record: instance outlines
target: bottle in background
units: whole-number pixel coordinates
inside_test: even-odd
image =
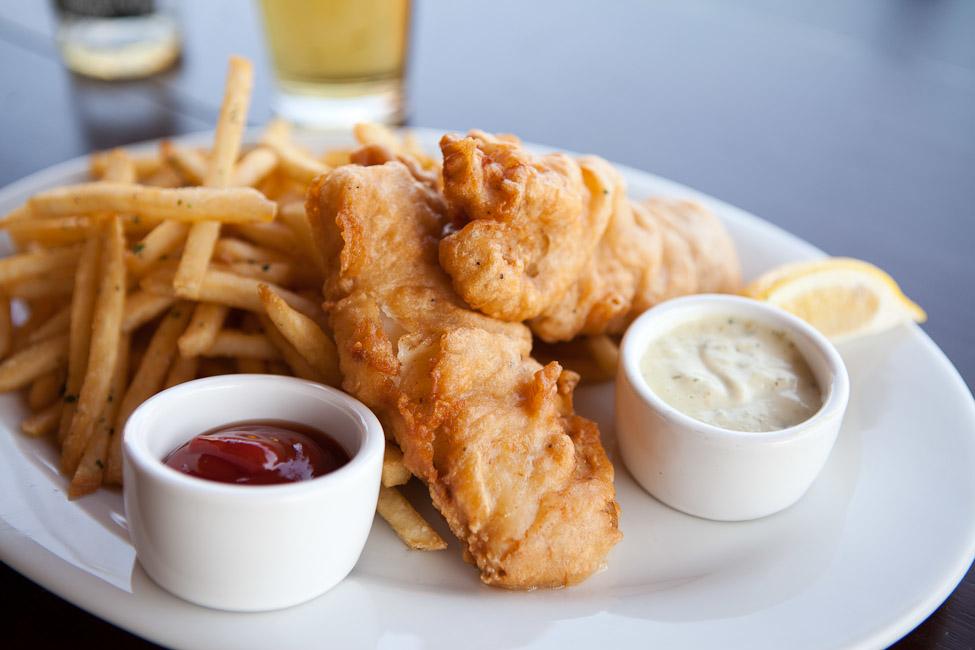
[[[141,78],[157,73],[169,67],[179,58],[180,40],[176,21],[170,13],[160,9],[156,0],[55,0],[59,21],[57,40],[66,66],[74,72],[91,77],[108,80]]]
[[[399,125],[404,118],[403,80],[408,41],[410,14],[410,0],[262,0],[266,37],[277,77],[278,93],[274,107],[279,116],[302,125],[316,128],[347,127],[355,122],[368,121]]]

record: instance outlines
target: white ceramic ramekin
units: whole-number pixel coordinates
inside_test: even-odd
[[[631,324],[623,339],[616,383],[616,431],[624,463],[639,483],[658,500],[686,513],[713,520],[734,521],[754,519],[780,511],[799,500],[822,469],[837,436],[848,401],[849,381],[845,365],[833,345],[810,325],[781,309],[750,299],[726,295],[697,295],[668,301],[642,314]],[[741,432],[710,425],[686,415],[663,401],[652,391],[639,370],[642,357],[651,341],[684,323],[717,315],[751,319],[786,331],[809,364],[823,393],[823,406],[807,421],[785,429],[767,432]]]
[[[127,421],[123,440],[124,502],[130,535],[144,570],[163,588],[184,599],[203,606],[234,611],[261,611],[292,606],[320,595],[342,580],[352,570],[363,548],[375,514],[384,448],[384,435],[376,416],[360,402],[337,390],[304,380],[270,375],[226,375],[188,382],[163,391],[140,406]],[[244,420],[287,420],[314,427],[331,435],[350,455],[350,462],[332,473],[304,482],[258,486],[226,484],[189,476],[163,464],[162,458],[194,436],[219,426]]]

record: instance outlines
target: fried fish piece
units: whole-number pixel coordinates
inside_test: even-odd
[[[740,265],[734,244],[721,222],[698,202],[683,200],[655,198],[640,204],[628,200],[622,177],[618,176],[613,190],[614,208],[609,225],[592,258],[575,282],[556,304],[528,323],[537,336],[547,342],[567,341],[579,335],[621,334],[635,317],[658,303],[674,297],[696,293],[736,292],[740,285]]]
[[[666,274],[654,279],[652,289],[640,296],[635,306],[641,312],[654,304],[673,297],[695,293],[735,293],[741,288],[741,268],[734,242],[718,218],[698,202],[690,200],[662,198],[657,197],[645,201],[642,205],[657,222],[662,232],[675,234],[686,246],[686,254],[683,247],[672,242],[668,245],[665,240],[663,270]],[[685,261],[689,260],[690,278],[676,277],[677,257]]]
[[[620,538],[612,467],[601,445],[597,425],[573,413],[572,392],[578,377],[553,362],[544,367],[530,357],[531,337],[525,325],[496,320],[468,309],[452,289],[437,261],[439,237],[447,221],[442,196],[414,178],[405,165],[395,161],[376,166],[342,166],[319,178],[309,189],[307,209],[317,244],[327,261],[325,301],[337,344],[344,389],[372,408],[403,450],[406,466],[427,484],[434,504],[466,548],[465,557],[477,565],[484,583],[516,590],[576,584],[602,566],[610,549]]]
[[[517,138],[472,131],[465,137],[447,134],[440,140],[443,154],[443,190],[454,223],[440,243],[439,260],[458,294],[473,308],[504,321],[527,321],[535,335],[547,342],[567,341],[579,335],[618,334],[644,310],[668,298],[694,293],[736,291],[740,282],[739,265],[733,243],[719,220],[698,203],[681,200],[653,199],[640,205],[629,200],[622,175],[604,160],[590,155],[576,160],[560,153],[536,156],[524,149]]]
[[[443,154],[443,187],[456,231],[446,235],[440,245],[439,261],[453,282],[453,286],[468,304],[488,315],[507,321],[521,321],[536,317],[561,298],[590,259],[608,223],[612,208],[607,186],[614,171],[608,163],[594,156],[575,160],[561,153],[537,156],[525,150],[515,138],[472,131],[466,136],[444,135],[440,143]]]
[[[661,232],[657,221],[628,199],[625,181],[614,168],[606,185],[611,207],[610,221],[593,255],[565,293],[529,324],[537,336],[547,342],[567,341],[579,335],[596,335],[620,330],[634,307],[634,299],[648,291],[661,266],[663,248]]]

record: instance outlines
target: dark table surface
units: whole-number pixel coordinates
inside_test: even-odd
[[[441,2],[420,2],[415,11],[409,91],[410,124],[513,132],[528,140],[596,154],[679,181],[760,215],[833,254],[865,258],[888,270],[930,314],[925,329],[955,364],[970,387],[975,383],[975,301],[970,300],[975,268],[975,3],[968,0],[738,0],[680,0],[589,2]],[[250,121],[260,124],[270,116],[271,79],[255,5],[241,0],[174,3],[184,32],[184,55],[180,67],[149,80],[109,85],[72,76],[61,65],[53,39],[55,20],[49,4],[35,0],[0,0],[0,186],[62,160],[115,145],[210,128],[215,122],[227,56],[237,52],[255,60],[257,77]],[[41,647],[70,638],[96,640],[115,646],[149,645],[63,601],[3,566],[4,616],[17,646]],[[971,571],[945,604],[901,643],[900,648],[975,648],[975,572]]]

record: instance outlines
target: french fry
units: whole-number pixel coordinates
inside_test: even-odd
[[[248,334],[238,330],[224,329],[218,333],[212,345],[203,352],[201,356],[212,357],[248,358],[266,360],[280,359],[281,355],[277,348],[271,343],[267,337],[260,333]]]
[[[278,166],[278,157],[269,147],[260,146],[253,149],[242,157],[238,162],[229,185],[239,187],[253,187],[257,185],[272,172]]]
[[[299,249],[307,260],[311,261],[320,274],[325,274],[325,262],[317,246],[305,211],[303,202],[293,202],[283,205],[279,211],[279,217],[292,231]]]
[[[284,174],[297,181],[306,184],[311,183],[314,179],[331,170],[328,166],[289,142],[272,142],[267,144],[278,156],[280,168]]]
[[[157,219],[145,219],[137,215],[131,214],[122,216],[122,222],[128,241],[134,245],[141,238],[145,237],[153,229],[162,222]]]
[[[50,247],[63,246],[84,241],[88,237],[93,224],[93,219],[89,217],[70,216],[47,219],[34,219],[18,221],[0,221],[0,229],[5,229],[13,240],[21,247],[28,242],[37,242]]]
[[[71,315],[71,306],[69,303],[56,312],[41,325],[27,336],[28,343],[34,343],[55,336],[67,333],[69,330]]]
[[[201,303],[196,304],[192,318],[184,333],[179,337],[178,346],[181,357],[193,357],[199,355],[212,346],[222,327],[229,310],[226,305],[215,303]]]
[[[258,286],[262,283],[258,280],[211,268],[206,274],[201,288],[199,300],[203,302],[214,302],[232,307],[260,313],[265,310],[258,294]],[[319,322],[324,322],[324,314],[315,302],[305,297],[272,284],[266,284],[295,309]],[[143,278],[141,285],[144,290],[163,295],[175,295],[172,286],[173,269],[160,268]]]
[[[266,314],[258,314],[264,332],[268,339],[279,351],[288,367],[295,376],[324,384],[324,379],[284,337]],[[269,364],[269,369],[274,367]]]
[[[351,150],[342,148],[344,149],[332,149],[325,152],[321,158],[326,165],[332,168],[350,164],[351,160]]]
[[[11,312],[11,306],[9,298],[5,296],[0,296],[0,359],[5,358],[10,352],[12,348],[13,338],[13,328]]]
[[[191,299],[199,299],[199,288],[210,262],[215,244],[220,234],[220,223],[216,221],[206,221],[194,224],[190,230],[174,281],[174,289],[179,297]]]
[[[107,222],[103,240],[104,244],[101,263],[102,267],[98,295],[96,299],[92,325],[89,359],[73,419],[62,447],[61,468],[66,475],[73,475],[91,436],[97,419],[105,407],[118,355],[118,343],[124,309],[125,289],[124,237],[120,219],[114,216]]]
[[[26,205],[22,205],[17,207],[5,214],[0,219],[0,228],[9,228],[13,226],[29,222],[33,219],[33,215]]]
[[[378,145],[397,156],[414,160],[424,170],[429,170],[436,167],[436,163],[423,148],[413,133],[407,132],[401,135],[387,126],[376,123],[360,123],[353,126],[353,133],[358,142],[362,145]]]
[[[122,332],[130,333],[157,317],[175,302],[175,298],[152,293],[140,290],[136,290],[128,294],[126,298],[122,326]]]
[[[279,169],[276,173],[270,176],[258,185],[262,192],[266,192],[266,195],[279,203],[279,206],[286,203],[303,200],[308,186],[308,183],[295,180],[281,173]]]
[[[140,236],[145,234],[161,222],[161,219],[151,218],[145,218],[136,214],[130,214],[126,215],[120,215],[124,231],[128,237],[133,237]],[[86,217],[92,220],[92,226],[98,223],[98,218]],[[45,221],[51,219],[41,219]]]
[[[106,182],[96,182],[63,186],[39,193],[28,201],[28,207],[35,217],[41,218],[106,213],[134,213],[143,217],[163,220],[170,219],[191,223],[210,220],[232,223],[270,222],[276,214],[276,204],[251,188],[211,188],[207,187],[161,188]]]
[[[268,282],[280,285],[296,283],[296,274],[293,266],[287,263],[275,262],[256,263],[236,262],[225,266],[228,270],[237,275],[253,278],[263,282]]]
[[[160,152],[163,158],[171,165],[192,185],[202,185],[207,172],[207,161],[199,151],[174,144],[168,140],[163,140],[160,144]]]
[[[111,382],[108,402],[101,417],[96,424],[95,431],[88,443],[69,485],[68,497],[72,500],[95,491],[100,487],[107,469],[109,445],[115,435],[114,423],[122,400],[128,374],[128,359],[130,347],[130,336],[124,333],[119,337],[117,359]]]
[[[141,156],[137,157],[132,157],[132,163],[139,177],[145,177],[157,172],[161,168],[162,162],[158,157],[152,156]],[[92,154],[89,158],[89,170],[92,177],[99,178],[103,177],[107,172],[109,166],[110,152],[103,151]]]
[[[28,278],[6,287],[7,297],[28,301],[47,298],[52,299],[56,298],[60,299],[71,293],[71,285],[75,272],[73,267],[67,267],[34,277]]]
[[[267,176],[258,183],[255,188],[271,200],[277,201],[282,187],[282,182],[283,177],[279,170],[276,170]]]
[[[286,253],[292,253],[297,247],[297,242],[293,232],[285,224],[278,222],[266,223],[236,224],[234,230],[241,235],[257,244]]]
[[[300,183],[291,179],[283,178],[279,188],[278,193],[275,199],[280,206],[285,204],[304,201],[308,185],[305,183]]]
[[[214,260],[225,263],[223,267],[239,275],[253,277],[276,284],[295,284],[303,286],[314,286],[317,290],[322,284],[322,274],[316,269],[307,264],[295,265],[288,261],[289,257],[281,252],[258,246],[240,239],[223,237],[217,242],[214,253]],[[266,263],[268,268],[263,268]]]
[[[249,61],[240,57],[231,57],[225,88],[225,93],[215,133],[214,142],[204,183],[208,187],[220,188],[227,187],[231,180],[235,162],[239,154],[242,135],[246,120],[253,79],[252,67]],[[216,221],[202,221],[192,225],[174,281],[174,287],[178,296],[196,300],[220,231],[220,223]]]
[[[108,181],[131,184],[135,183],[137,179],[137,172],[134,162],[123,149],[116,148],[108,152],[106,165],[103,176],[104,180]]]
[[[6,392],[25,387],[33,381],[48,372],[52,371],[67,360],[68,339],[67,335],[63,335],[36,343],[18,352],[0,363],[0,392]]]
[[[288,341],[309,363],[324,380],[328,384],[335,386],[341,385],[341,377],[338,364],[338,357],[334,342],[313,320],[289,306],[284,300],[266,285],[262,284],[258,289],[260,297],[268,316],[275,326]]]
[[[262,138],[262,143],[272,149],[278,157],[280,170],[288,176],[304,184],[310,183],[316,177],[330,170],[330,168],[320,161],[303,151],[290,140],[290,130],[287,124],[281,120],[274,120],[266,129]]]
[[[279,118],[274,118],[265,125],[261,139],[262,143],[275,142],[289,142],[291,139],[291,126],[286,120]]]
[[[66,247],[47,249],[13,255],[0,259],[0,284],[14,284],[32,277],[61,270],[76,265],[83,247],[76,245]]]
[[[396,488],[380,486],[377,506],[377,510],[381,517],[386,520],[403,542],[410,548],[414,550],[441,550],[446,548],[446,543],[432,527],[422,517]]]
[[[378,124],[356,124],[354,130],[357,140],[364,146],[354,152],[351,158],[360,164],[380,164],[392,158],[405,165],[414,177],[430,185],[439,184],[439,164],[427,155],[418,144],[416,138],[409,134],[402,138],[389,128]],[[371,158],[373,162],[365,162]]]
[[[164,188],[177,188],[185,186],[185,181],[181,174],[170,164],[163,162],[155,172],[147,176],[142,177],[141,184],[145,186]]]
[[[122,475],[121,462],[121,442],[126,422],[136,408],[143,402],[161,389],[169,368],[177,352],[177,340],[186,327],[191,315],[191,303],[180,301],[175,304],[160,322],[139,362],[131,381],[112,420],[114,432],[108,445],[105,479],[109,483],[120,484]]]
[[[354,125],[352,131],[357,142],[361,145],[375,145],[380,146],[394,153],[399,153],[403,150],[403,145],[396,133],[384,126],[376,123],[368,122],[361,122]]]
[[[199,356],[188,357],[177,356],[173,361],[166,378],[164,382],[164,388],[168,388],[191,380],[197,376]]]
[[[98,286],[98,275],[101,253],[100,237],[92,236],[85,244],[74,279],[69,328],[69,343],[68,366],[65,390],[66,405],[63,410],[58,437],[60,443],[67,434],[76,409],[77,397],[81,389],[88,363],[93,314]]]
[[[140,241],[133,245],[127,256],[127,266],[131,274],[138,278],[144,275],[150,267],[159,261],[163,256],[173,252],[183,245],[189,231],[189,225],[172,220],[162,222],[152,230]]]
[[[21,430],[27,435],[33,437],[38,437],[47,435],[56,431],[59,423],[64,405],[63,401],[57,400],[42,410],[27,417],[21,422]]]
[[[213,148],[205,184],[210,187],[224,187],[230,184],[235,163],[239,155],[243,130],[246,122],[253,79],[253,71],[250,62],[245,58],[234,56],[230,58],[224,96],[215,132]]]
[[[224,262],[271,263],[288,261],[288,256],[276,250],[261,247],[240,239],[224,237],[217,241],[214,252],[214,258]]]
[[[117,420],[118,428],[123,426],[133,411],[144,401],[160,390],[173,359],[177,353],[177,341],[189,322],[192,313],[191,302],[181,301],[175,304],[160,322],[155,331],[122,400]]]
[[[382,485],[388,488],[406,484],[412,477],[411,473],[404,464],[402,451],[397,447],[387,442],[383,459],[382,474]]]
[[[610,337],[606,335],[590,336],[585,339],[587,349],[598,367],[610,377],[615,376],[619,358],[619,347]]]
[[[53,402],[58,401],[61,396],[61,392],[65,377],[66,367],[62,365],[42,375],[33,381],[28,392],[27,402],[29,408],[33,411],[39,411],[48,406]]]
[[[285,120],[277,117],[264,125],[264,132],[261,136],[261,142],[291,142],[291,125]]]

